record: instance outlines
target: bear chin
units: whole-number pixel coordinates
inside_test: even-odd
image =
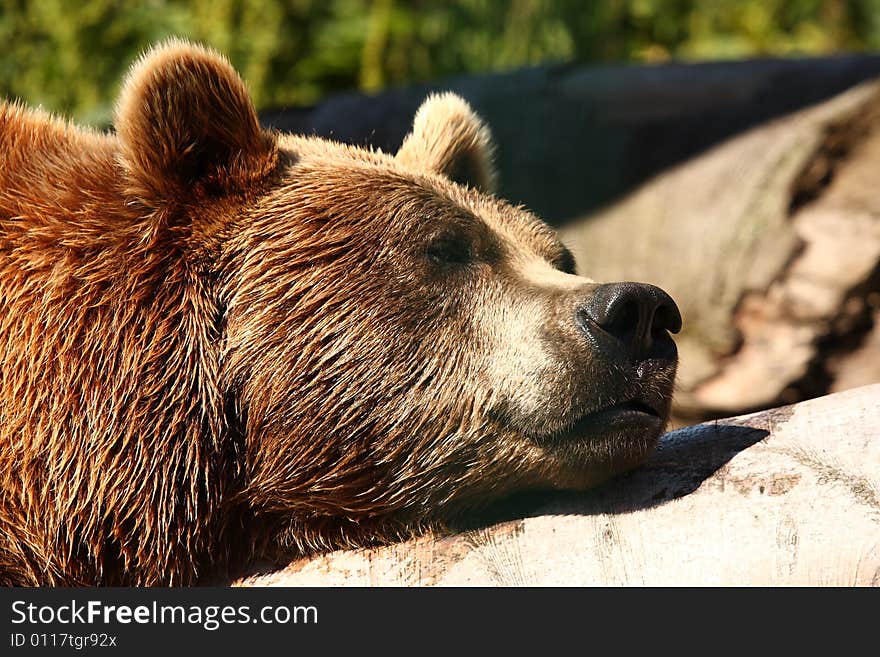
[[[589,489],[617,475],[641,465],[654,451],[667,424],[668,417],[627,405],[618,405],[585,416],[575,422],[567,429],[542,437],[539,443],[548,465],[552,464],[547,476],[547,485],[552,489],[579,491]]]

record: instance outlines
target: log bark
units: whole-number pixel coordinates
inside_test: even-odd
[[[615,204],[563,227],[561,234],[578,259],[611,280],[648,280],[666,289],[680,303],[685,329],[677,340],[681,356],[675,411],[680,417],[704,418],[768,407],[819,395],[855,382],[880,382],[880,351],[869,347],[880,287],[880,198],[875,181],[880,165],[880,85],[872,81],[816,106],[757,127],[661,174]]]
[[[656,453],[640,468],[596,490],[582,494],[533,496],[509,503],[502,512],[513,519],[447,537],[427,536],[395,545],[356,551],[343,551],[296,561],[276,573],[244,579],[243,585],[880,585],[880,385],[872,385],[777,409],[679,429],[664,435]]]

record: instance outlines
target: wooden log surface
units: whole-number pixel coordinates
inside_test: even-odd
[[[445,537],[426,536],[386,547],[337,552],[295,561],[283,570],[242,580],[244,585],[880,585],[880,385],[871,385],[776,409],[684,428],[665,434],[655,454],[643,466],[595,490],[577,494],[539,496],[511,520]]]

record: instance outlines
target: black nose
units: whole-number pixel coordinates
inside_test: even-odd
[[[628,282],[602,285],[595,289],[593,297],[578,309],[577,318],[582,329],[589,333],[596,327],[616,338],[626,346],[635,357],[643,357],[650,353],[655,340],[667,337],[667,332],[677,333],[681,330],[682,321],[679,309],[670,296],[660,288],[650,285]]]

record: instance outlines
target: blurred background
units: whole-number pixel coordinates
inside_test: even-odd
[[[120,78],[132,61],[145,47],[169,35],[180,35],[212,45],[228,55],[247,80],[259,108],[312,104],[330,92],[353,89],[371,92],[390,86],[461,74],[508,70],[541,63],[656,62],[671,60],[737,59],[765,55],[816,55],[844,51],[857,52],[880,47],[880,0],[380,0],[149,0],[135,3],[118,0],[0,0],[0,92],[94,124],[107,124]]]
[[[246,80],[266,126],[395,151],[427,93],[449,88],[464,96],[490,125],[496,141],[501,196],[529,207],[552,224],[575,254],[580,272],[600,281],[637,280],[664,286],[682,307],[685,327],[677,339],[681,358],[674,409],[679,424],[777,406],[880,381],[880,124],[880,0],[287,0],[151,0],[140,2],[105,0],[0,0],[0,93],[95,126],[108,128],[121,80],[134,59],[150,45],[173,34],[208,44],[227,55]]]

